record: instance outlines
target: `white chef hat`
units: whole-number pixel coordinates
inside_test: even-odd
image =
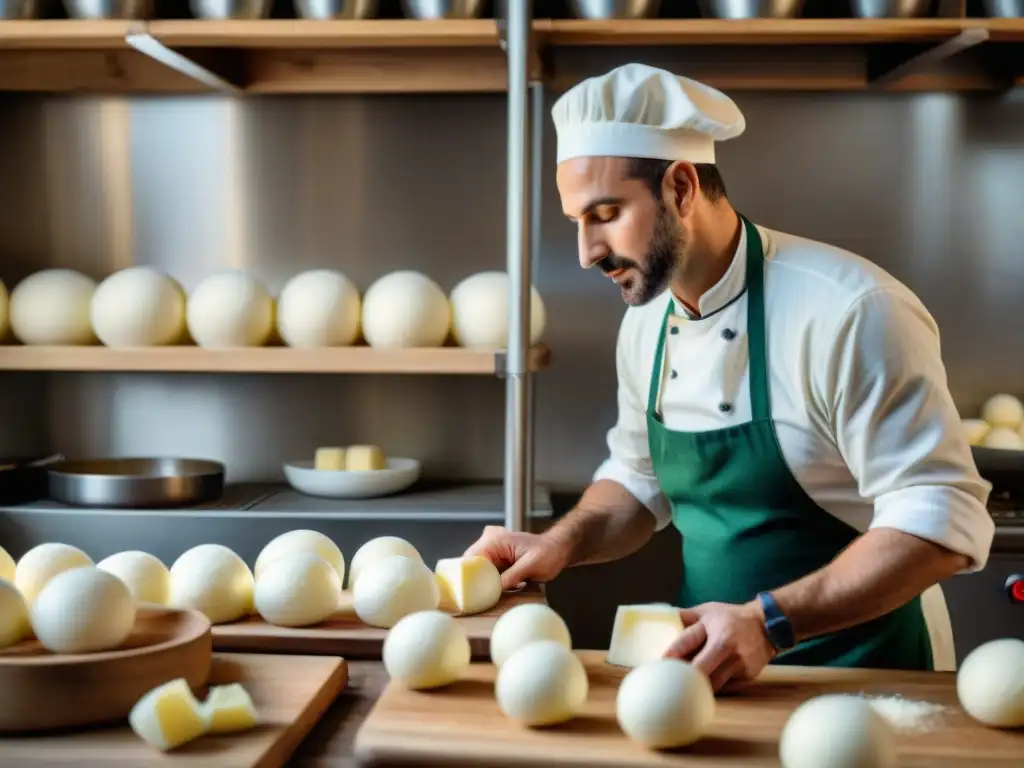
[[[696,163],[715,163],[715,142],[740,136],[745,128],[745,119],[736,104],[724,94],[704,84],[646,65],[634,63],[618,67],[603,75],[586,79],[562,95],[553,106],[552,114],[557,136],[557,162],[584,156],[638,157]]]

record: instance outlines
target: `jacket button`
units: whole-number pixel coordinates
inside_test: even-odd
[[[730,412],[732,409],[732,404],[724,402],[719,404],[719,410],[724,413]]]
[[[731,329],[727,328],[723,330],[721,335],[724,340],[729,341],[733,340],[736,336],[736,332]]]
[[[673,379],[677,378],[678,374],[679,373],[675,370],[671,370],[670,373],[670,378]]]
[[[672,326],[670,329],[670,333],[673,335],[677,335],[679,332],[679,328],[676,326]]]

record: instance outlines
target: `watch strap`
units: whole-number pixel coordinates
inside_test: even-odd
[[[790,622],[780,608],[772,595],[767,592],[762,592],[757,595],[765,618],[764,625],[765,632],[771,645],[778,651],[788,650],[796,645],[795,636]]]

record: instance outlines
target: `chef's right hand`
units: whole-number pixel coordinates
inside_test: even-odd
[[[546,582],[552,580],[567,566],[569,553],[566,546],[557,540],[545,535],[522,532],[511,532],[500,526],[486,526],[480,538],[465,551],[464,557],[483,556],[490,560],[502,573],[502,585],[505,590],[514,589],[525,581]]]

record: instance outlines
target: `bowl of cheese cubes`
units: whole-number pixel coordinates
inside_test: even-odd
[[[420,477],[420,463],[413,458],[387,457],[379,446],[372,445],[353,445],[345,447],[319,447],[312,461],[297,461],[285,463],[284,472],[287,482],[296,490],[306,495],[342,499],[359,499],[380,497],[400,492],[414,484]]]

